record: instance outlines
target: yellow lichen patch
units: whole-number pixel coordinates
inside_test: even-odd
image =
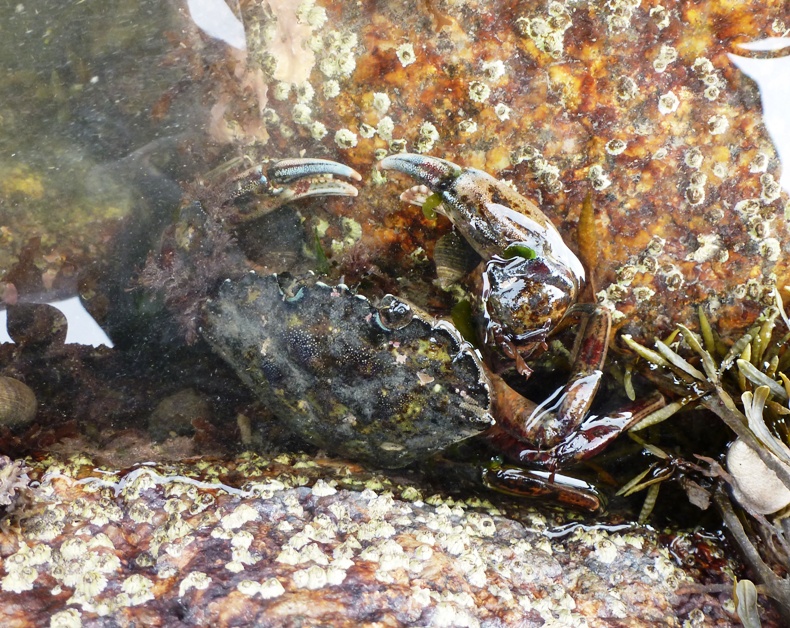
[[[30,172],[27,168],[16,167],[8,171],[0,172],[0,192],[4,196],[20,195],[33,200],[40,200],[44,195],[44,184],[42,179],[38,176]]]

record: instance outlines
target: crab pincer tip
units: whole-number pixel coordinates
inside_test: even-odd
[[[460,166],[447,160],[435,157],[410,153],[400,153],[385,157],[378,163],[378,167],[385,170],[395,170],[408,175],[425,185],[432,188],[448,178],[455,178],[462,170]]]
[[[308,177],[325,176],[337,176],[361,182],[362,177],[356,170],[344,164],[330,160],[311,158],[294,158],[280,160],[271,165],[268,173],[271,178],[279,183],[285,183]]]

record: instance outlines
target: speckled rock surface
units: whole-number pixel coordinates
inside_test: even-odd
[[[412,625],[455,626],[729,626],[737,623],[716,598],[693,587],[701,572],[677,558],[690,538],[678,535],[670,552],[645,528],[623,526],[618,531],[574,525],[557,535],[545,517],[533,511],[520,522],[501,516],[491,504],[479,501],[464,503],[421,494],[417,488],[399,486],[397,498],[375,476],[361,477],[357,468],[335,462],[288,455],[269,460],[247,453],[232,461],[145,465],[122,472],[95,466],[89,458],[49,459],[31,465],[30,476],[39,482],[26,507],[0,535],[0,621],[5,626],[215,625],[304,626]],[[247,478],[235,489],[231,479]],[[708,552],[721,552],[709,541]]]
[[[363,173],[367,181],[354,203],[339,203],[335,212],[362,225],[354,252],[372,263],[401,263],[404,273],[415,263],[406,256],[420,247],[431,254],[433,239],[419,234],[429,228],[424,222],[413,225],[397,195],[404,186],[371,169],[376,159],[403,150],[445,157],[461,165],[480,168],[509,181],[550,216],[572,248],[584,252],[598,300],[611,309],[616,323],[635,335],[670,332],[676,322],[695,323],[700,304],[723,331],[741,329],[755,317],[775,286],[788,282],[787,195],[778,187],[779,159],[761,119],[759,90],[730,61],[727,53],[748,54],[736,44],[763,37],[780,36],[790,19],[787,2],[668,1],[510,2],[314,2],[288,3],[269,0],[243,4],[248,32],[247,76],[257,76],[263,86],[245,102],[233,98],[218,114],[213,132],[255,128],[243,138],[252,154],[291,155],[295,149],[346,162]],[[323,241],[342,266],[348,231],[336,215]],[[590,192],[594,215],[578,234],[583,198]],[[283,50],[282,34],[290,36],[291,46]],[[258,111],[248,109],[257,96]]]

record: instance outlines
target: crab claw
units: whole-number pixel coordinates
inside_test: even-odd
[[[436,196],[435,202],[442,202],[436,209],[448,217],[484,260],[501,254],[510,258],[526,254],[526,248],[537,256],[550,257],[570,271],[576,283],[584,281],[584,270],[580,262],[563,241],[560,234],[545,214],[533,203],[519,194],[513,187],[480,170],[461,167],[447,160],[418,154],[401,153],[386,157],[377,164],[383,169],[399,171],[410,176],[429,188]]]
[[[451,185],[453,181],[462,175],[464,169],[450,161],[440,158],[409,153],[400,153],[384,157],[377,166],[385,170],[394,170],[399,171],[410,176],[440,195]]]
[[[556,228],[536,205],[522,196],[511,186],[480,170],[461,167],[447,160],[421,155],[403,153],[386,157],[378,164],[381,169],[399,171],[409,175],[434,193],[427,197],[417,189],[406,193],[406,200],[414,202],[425,198],[424,210],[434,209],[448,217],[459,232],[484,260],[482,300],[485,318],[489,321],[487,335],[495,340],[509,356],[515,357],[523,351],[527,353],[541,343],[575,301],[584,280],[584,270],[579,260],[565,243]]]
[[[353,169],[343,164],[328,160],[309,158],[293,158],[279,160],[257,166],[234,180],[234,187],[228,205],[232,205],[235,211],[229,217],[232,222],[242,222],[261,217],[289,203],[302,198],[317,196],[357,196],[357,188],[348,182],[334,177],[343,177],[356,181],[361,181],[361,175]]]

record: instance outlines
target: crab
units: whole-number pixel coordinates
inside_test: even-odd
[[[486,173],[424,155],[400,154],[384,158],[378,167],[407,173],[423,185],[406,194],[407,201],[429,203],[444,213],[483,259],[474,274],[481,289],[480,309],[485,325],[483,339],[499,348],[526,378],[531,372],[525,361],[540,352],[549,334],[564,320],[579,319],[580,328],[574,350],[574,375],[539,405],[516,393],[448,321],[437,320],[403,299],[389,295],[374,303],[341,284],[333,286],[312,277],[297,279],[235,268],[213,296],[201,306],[200,333],[277,415],[307,440],[334,453],[386,467],[401,468],[480,432],[512,462],[543,468],[543,472],[516,471],[508,466],[486,471],[488,484],[523,493],[537,483],[564,503],[596,511],[602,503],[591,487],[561,481],[557,469],[597,454],[644,415],[664,403],[655,395],[609,416],[586,416],[602,377],[611,326],[609,312],[591,304],[575,304],[584,280],[584,268],[545,215],[531,202]],[[359,181],[360,175],[344,165],[323,160],[300,159],[279,161],[251,171],[233,182],[229,199],[207,214],[193,205],[186,214],[194,232],[216,232],[218,221],[236,225],[304,197],[328,195],[356,196],[356,187],[336,177]],[[227,257],[238,260],[238,251]]]

